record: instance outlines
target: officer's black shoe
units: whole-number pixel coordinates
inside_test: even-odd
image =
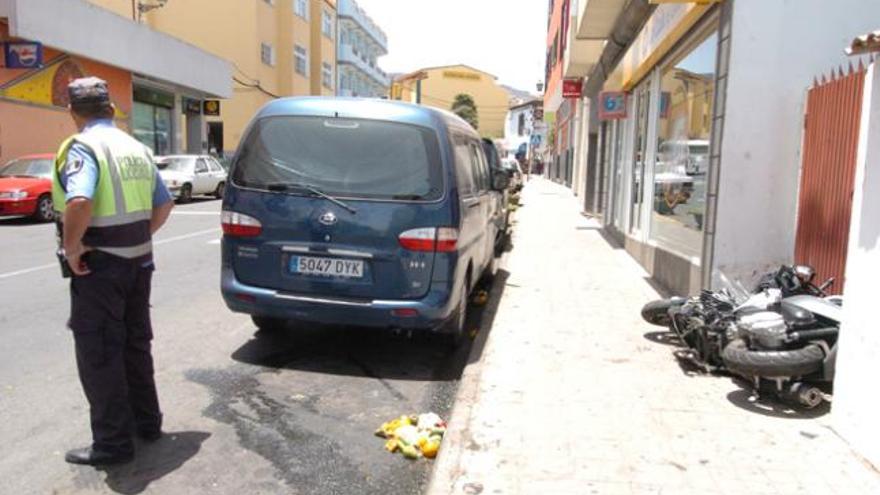
[[[83,448],[73,449],[67,452],[65,456],[65,461],[72,464],[95,465],[106,465],[126,463],[132,460],[134,456],[133,452],[121,454],[117,453],[112,453],[96,450],[91,447],[85,447]]]
[[[163,432],[160,430],[152,430],[148,431],[138,431],[138,437],[147,442],[154,442],[158,440],[163,436]]]

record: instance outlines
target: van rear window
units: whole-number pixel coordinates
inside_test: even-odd
[[[273,189],[281,185],[307,185],[336,197],[393,200],[427,201],[440,199],[443,192],[443,176],[436,133],[428,129],[405,124],[368,120],[316,117],[266,117],[256,122],[243,143],[237,160],[232,169],[232,180],[236,185],[260,189]]]

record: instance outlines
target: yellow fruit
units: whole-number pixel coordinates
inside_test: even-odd
[[[429,442],[420,448],[423,455],[427,458],[435,458],[438,452],[440,446],[440,442]]]
[[[394,452],[398,449],[398,444],[397,439],[393,438],[388,440],[385,444],[385,449],[389,452],[393,453]]]

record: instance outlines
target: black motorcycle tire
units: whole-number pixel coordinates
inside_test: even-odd
[[[729,371],[748,376],[767,377],[799,377],[818,371],[821,367],[826,354],[819,345],[809,344],[799,349],[785,350],[750,350],[743,339],[735,339],[728,344],[722,352],[722,360]]]
[[[681,306],[684,302],[683,300],[671,299],[664,299],[650,302],[644,305],[641,311],[642,318],[647,322],[653,325],[668,327],[672,324],[672,320],[670,313],[670,309]]]

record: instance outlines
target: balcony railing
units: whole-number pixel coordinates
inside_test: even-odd
[[[387,50],[387,37],[380,27],[375,24],[364,11],[352,0],[339,0],[337,8],[339,17],[346,17],[351,19],[363,29],[383,47]]]
[[[387,74],[379,68],[366,57],[366,55],[360,54],[357,51],[352,45],[345,43],[341,43],[337,54],[338,62],[353,64],[356,68],[370,76],[377,83],[383,86],[390,86],[390,80]]]

